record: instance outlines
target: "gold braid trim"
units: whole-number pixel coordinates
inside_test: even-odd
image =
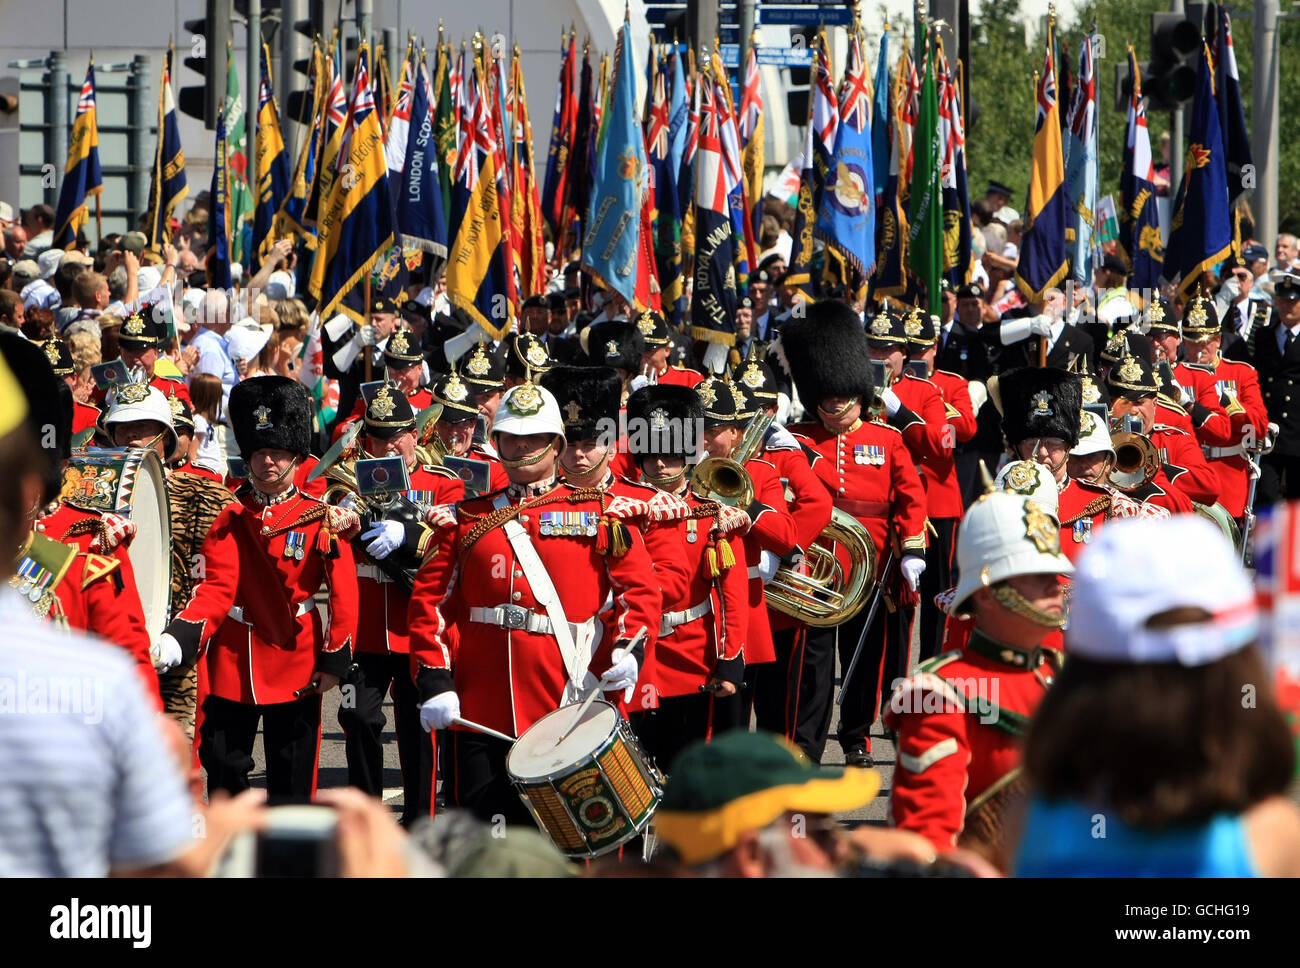
[[[577,489],[568,494],[549,494],[518,504],[495,509],[483,515],[477,515],[460,508],[457,513],[467,520],[476,522],[461,540],[460,549],[462,554],[468,552],[476,542],[488,532],[514,518],[524,511],[544,506],[561,503],[575,504],[592,500],[599,501],[602,515],[607,507],[608,493],[596,488]]]
[[[108,527],[100,517],[94,518],[83,518],[73,523],[65,532],[64,540],[83,535],[93,535],[103,549],[108,547]]]
[[[304,512],[294,521],[280,525],[275,528],[261,531],[262,536],[266,538],[274,537],[287,532],[302,525],[310,523],[325,518],[330,507],[322,503],[317,503]]]
[[[1105,494],[1091,500],[1077,515],[1060,519],[1061,528],[1073,524],[1085,517],[1090,517],[1100,511],[1109,512],[1111,505],[1111,495]]]

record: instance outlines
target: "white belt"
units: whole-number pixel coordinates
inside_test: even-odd
[[[380,583],[392,583],[392,579],[381,569],[376,565],[368,563],[358,563],[356,566],[356,573],[358,578],[368,578]]]
[[[228,612],[228,616],[236,621],[248,625],[252,625],[244,619],[244,609],[240,606],[232,606]],[[309,613],[315,607],[314,600],[307,600],[296,606],[295,617],[300,617]]]
[[[707,598],[697,605],[685,610],[668,612],[662,615],[659,634],[661,638],[670,634],[678,627],[698,619],[712,612],[712,598]]]
[[[1203,451],[1207,459],[1217,459],[1231,457],[1245,457],[1243,446],[1239,444],[1232,447],[1203,447]]]
[[[505,629],[522,630],[537,634],[552,634],[552,626],[549,616],[516,605],[506,604],[493,608],[471,607],[469,617],[472,622],[494,625]]]

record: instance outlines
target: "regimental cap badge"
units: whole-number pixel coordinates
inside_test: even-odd
[[[509,395],[507,402],[509,410],[519,416],[530,416],[539,412],[544,404],[544,400],[538,388],[530,382],[526,382],[515,387]]]
[[[1131,355],[1125,357],[1119,366],[1116,372],[1120,380],[1126,383],[1135,383],[1141,380],[1142,376],[1142,369],[1137,359]]]
[[[1026,495],[1034,493],[1040,484],[1039,470],[1036,464],[1026,461],[1019,461],[1012,466],[1004,479],[1004,484],[1007,490]]]
[[[714,386],[714,381],[710,379],[700,383],[697,388],[697,393],[701,402],[706,409],[712,407],[716,400],[716,392]]]
[[[123,326],[123,332],[129,336],[139,336],[144,334],[145,326],[142,311],[136,311],[128,317]]]
[[[667,427],[668,421],[668,413],[663,407],[652,409],[649,414],[650,426],[652,430],[661,430]]]
[[[1039,552],[1045,554],[1060,555],[1059,528],[1049,515],[1034,501],[1026,501],[1024,520],[1026,528],[1026,537],[1031,540]]]
[[[474,353],[466,365],[466,370],[471,376],[478,377],[482,377],[488,375],[491,370],[491,364],[487,357],[484,344],[480,342],[477,346]]]
[[[261,431],[274,428],[271,419],[271,409],[265,405],[261,405],[254,409],[253,414],[257,422],[254,430]]]
[[[1040,390],[1031,399],[1031,403],[1030,418],[1050,418],[1055,415],[1052,405],[1052,398],[1049,392],[1045,390]]]
[[[1198,295],[1192,305],[1187,316],[1187,321],[1191,328],[1198,329],[1205,329],[1208,317],[1206,309],[1204,297]]]
[[[1159,300],[1153,300],[1147,309],[1147,317],[1150,322],[1155,323],[1162,322],[1165,316],[1165,311],[1163,305]]]
[[[647,310],[640,315],[636,325],[639,332],[644,336],[653,336],[655,329],[655,322],[651,313]]]
[[[1081,376],[1082,394],[1082,402],[1086,404],[1097,403],[1101,401],[1101,397],[1100,390],[1090,376],[1085,374]]]
[[[565,405],[564,410],[569,423],[576,423],[579,419],[582,413],[582,408],[576,400],[571,400]]]
[[[891,326],[889,318],[885,312],[879,312],[873,319],[871,326],[871,334],[878,337],[886,337],[890,335],[891,331]]]
[[[765,378],[755,362],[750,362],[747,367],[741,378],[741,382],[752,390],[756,390],[762,386]]]
[[[42,348],[45,356],[52,366],[57,366],[60,359],[59,347],[56,339],[49,339],[44,344]]]
[[[391,337],[388,348],[393,355],[409,355],[410,347],[406,332],[402,330],[399,330]]]
[[[1111,337],[1104,346],[1104,353],[1111,358],[1118,358],[1126,351],[1127,345],[1127,341],[1125,335],[1121,332]]]
[[[542,367],[546,366],[551,362],[544,346],[536,340],[532,338],[529,342],[528,348],[525,353],[525,358],[528,364],[534,367]]]
[[[453,372],[447,379],[444,388],[443,397],[451,403],[459,403],[465,400],[468,395],[468,390],[457,374]]]
[[[380,420],[386,420],[394,414],[395,404],[391,394],[390,385],[386,383],[379,390],[371,402],[370,407],[371,415]]]
[[[609,340],[606,344],[605,351],[606,358],[617,358],[619,355],[619,347],[616,340]]]
[[[182,400],[174,392],[168,396],[168,402],[173,418],[183,418],[184,414],[184,408]]]
[[[736,411],[739,412],[743,411],[746,403],[745,397],[742,391],[733,384],[727,382],[727,386],[731,393]]]
[[[914,308],[906,317],[904,321],[904,331],[907,336],[912,337],[920,336],[922,331],[922,316],[920,308]]]
[[[132,383],[124,386],[117,392],[116,399],[127,404],[137,404],[142,402],[150,396],[150,386],[145,383]]]

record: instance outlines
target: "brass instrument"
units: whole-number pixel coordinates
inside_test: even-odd
[[[805,552],[803,569],[782,565],[765,586],[765,601],[770,607],[815,627],[835,627],[856,615],[866,605],[875,582],[877,559],[874,543],[865,528],[847,512],[834,508],[830,523]],[[775,416],[760,411],[750,422],[728,458],[707,458],[697,465],[691,476],[691,490],[699,496],[735,507],[746,508],[754,501],[753,481],[743,466],[760,448]],[[847,576],[835,553],[837,544],[845,547],[850,563]]]
[[[750,421],[728,457],[708,457],[695,466],[690,479],[690,490],[701,498],[734,507],[746,508],[753,503],[755,495],[752,479],[743,466],[761,446],[774,417],[760,410]]]
[[[814,627],[830,627],[839,625],[855,616],[869,600],[877,567],[877,557],[874,543],[865,528],[850,514],[838,508],[832,510],[831,522],[805,552],[803,571],[782,565],[765,587],[765,599],[768,606]],[[847,577],[836,555],[836,544],[846,547],[850,561]]]
[[[1140,434],[1126,431],[1112,434],[1112,444],[1116,454],[1113,468],[1107,474],[1107,483],[1123,492],[1129,493],[1151,482],[1160,468],[1161,461],[1157,450],[1149,438]]]

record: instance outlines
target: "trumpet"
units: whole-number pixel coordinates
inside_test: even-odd
[[[1116,457],[1114,465],[1107,475],[1107,482],[1118,490],[1128,493],[1136,490],[1151,482],[1160,468],[1161,461],[1157,450],[1147,436],[1132,432],[1126,431],[1111,435]]]

